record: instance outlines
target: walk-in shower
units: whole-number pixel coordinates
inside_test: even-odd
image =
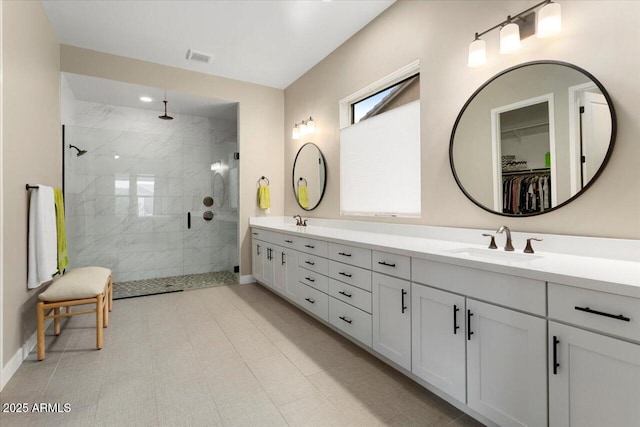
[[[195,108],[187,109],[188,97],[182,96],[182,109],[193,114],[182,114],[179,102],[172,103],[174,120],[158,120],[158,112],[163,110],[159,101],[158,110],[87,100],[90,85],[113,85],[117,83],[65,74],[63,80],[63,111],[65,115],[64,142],[79,151],[65,150],[65,193],[69,251],[71,267],[97,265],[111,268],[115,282],[130,282],[131,286],[149,287],[148,279],[173,277],[174,281],[197,282],[209,276],[195,276],[203,273],[222,272],[232,274],[238,264],[238,157],[236,105],[215,103],[216,108],[205,108],[207,99],[197,99]],[[130,92],[130,99],[137,99],[137,92]],[[133,85],[126,85],[123,89],[134,90]],[[106,93],[103,87],[94,93]],[[172,283],[166,279],[158,283]]]

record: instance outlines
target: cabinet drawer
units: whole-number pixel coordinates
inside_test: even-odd
[[[275,244],[280,245],[282,244],[282,234],[270,231],[260,229],[252,228],[251,234],[253,239]]]
[[[333,243],[329,243],[328,252],[329,250],[329,258],[333,260],[367,269],[371,269],[371,250],[369,249],[361,248],[339,244]]]
[[[349,284],[365,290],[371,292],[371,271],[334,261],[329,261],[329,276],[332,278]]]
[[[328,247],[327,242],[313,239],[303,238],[297,238],[297,249],[303,252],[320,256],[326,258],[328,255]]]
[[[373,271],[375,271],[401,278],[406,279],[410,279],[410,257],[401,255],[376,251],[372,251],[372,261]]]
[[[298,260],[299,266],[304,267],[304,268],[324,275],[328,275],[328,265],[329,261],[325,258],[309,254],[303,253],[298,254]]]
[[[315,289],[300,283],[298,289],[298,301],[301,306],[326,322],[328,319],[328,314],[329,296]]]
[[[329,322],[336,327],[371,348],[372,343],[372,322],[371,315],[333,298],[329,298]]]
[[[568,322],[580,327],[589,328],[640,342],[640,299],[573,287],[554,283],[548,283],[548,301],[549,317],[558,320]]]
[[[474,298],[502,305],[542,316],[546,316],[546,301],[545,282],[537,280],[497,273],[422,259],[414,258],[412,262],[412,281],[418,283],[468,296]]]
[[[298,278],[299,282],[303,283],[309,286],[317,289],[325,293],[328,293],[328,277],[323,275],[306,269],[298,266]]]
[[[285,247],[296,249],[297,247],[296,243],[298,239],[296,236],[286,234],[282,234],[282,242],[281,244]]]
[[[371,293],[361,289],[338,281],[330,278],[329,283],[329,295],[358,308],[363,311],[371,314]]]

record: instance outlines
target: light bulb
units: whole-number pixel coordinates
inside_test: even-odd
[[[476,39],[471,43],[469,47],[468,66],[472,68],[478,67],[482,66],[486,64],[486,42],[480,39]]]
[[[300,134],[299,129],[297,124],[295,124],[292,133],[292,139],[295,140],[299,140],[301,135]]]
[[[537,19],[537,25],[536,34],[537,38],[544,38],[551,37],[557,34],[561,31],[561,6],[557,3],[548,3],[538,12]]]
[[[299,127],[301,137],[307,134],[308,132],[307,126],[305,121],[302,121],[302,122]]]
[[[500,54],[508,54],[520,49],[521,45],[520,39],[519,26],[514,23],[509,23],[503,27],[500,31]]]
[[[312,118],[311,116],[308,121],[306,123],[307,129],[307,133],[311,134],[315,133],[315,123]]]

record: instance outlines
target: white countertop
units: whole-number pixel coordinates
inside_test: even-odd
[[[489,252],[485,245],[420,237],[310,225],[306,227],[300,227],[281,221],[269,220],[265,218],[251,218],[249,226],[263,229],[350,245],[358,246],[456,265],[562,284],[633,297],[640,298],[640,262],[636,261],[537,251],[534,255],[523,254],[522,249],[518,250],[518,261],[491,259],[463,252],[456,253],[451,251],[466,249],[476,250],[480,255],[501,256],[496,252],[503,252],[502,248]]]

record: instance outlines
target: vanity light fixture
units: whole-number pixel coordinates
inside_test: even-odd
[[[535,9],[542,7],[537,15],[537,25],[535,29],[536,36],[539,38],[546,38],[558,34],[561,30],[561,8],[559,4],[549,0],[545,0],[513,16],[508,16],[506,20],[480,33],[476,33],[473,42],[469,45],[468,66],[472,68],[479,67],[486,64],[486,44],[480,37],[500,27],[500,54],[506,54],[511,53],[519,49],[521,45],[521,38],[525,38],[533,34],[533,20],[536,15]]]
[[[306,135],[315,133],[316,129],[314,120],[310,116],[308,120],[303,120],[299,123],[295,123],[292,132],[292,140],[298,140],[302,137]]]

